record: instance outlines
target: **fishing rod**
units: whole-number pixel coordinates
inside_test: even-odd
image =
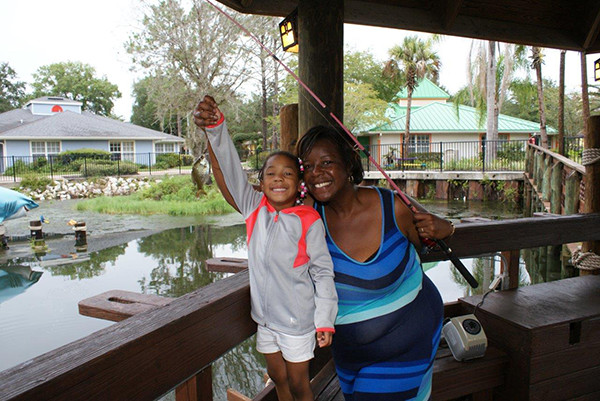
[[[320,98],[283,62],[253,34],[231,16],[220,8],[215,5],[211,0],[204,0],[221,14],[231,21],[263,49],[293,77],[311,96],[321,107],[327,115],[323,115],[309,99],[309,103],[328,121],[327,117],[336,122],[338,126],[342,129],[355,144],[356,147],[366,155],[369,161],[375,166],[398,195],[405,205],[414,213],[419,212],[408,197],[402,192],[396,184],[369,152],[346,127]],[[439,239],[422,238],[422,242],[429,247],[439,246],[446,256],[454,265],[472,288],[478,288],[478,283],[476,280],[460,260],[460,259],[453,254],[452,250],[443,240]]]

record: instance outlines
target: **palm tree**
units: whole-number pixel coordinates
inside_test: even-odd
[[[540,47],[535,46],[531,48],[532,55],[531,56],[532,62],[532,66],[535,70],[537,79],[538,101],[540,122],[540,126],[541,146],[545,148],[549,148],[548,143],[548,138],[546,128],[546,120],[544,103],[543,92],[543,87],[542,74],[541,67],[543,63],[543,55]]]
[[[394,79],[401,74],[407,90],[407,103],[405,132],[403,142],[403,151],[409,142],[410,128],[410,116],[412,99],[412,95],[420,79],[427,77],[437,83],[441,62],[439,57],[433,49],[434,38],[423,40],[416,36],[409,36],[404,39],[402,45],[396,45],[389,50],[390,58],[386,63],[383,74]]]

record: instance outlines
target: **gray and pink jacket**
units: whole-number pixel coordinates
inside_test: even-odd
[[[247,229],[248,258],[251,298],[251,316],[256,323],[282,333],[293,335],[302,335],[314,331],[334,331],[334,323],[337,313],[337,295],[334,284],[333,264],[326,244],[324,226],[317,212],[308,206],[295,206],[277,212],[262,193],[255,190],[248,181],[224,121],[220,121],[217,125],[207,129],[209,141],[218,161],[228,189],[245,220]]]

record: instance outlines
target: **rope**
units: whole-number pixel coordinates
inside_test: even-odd
[[[592,252],[582,252],[579,248],[573,252],[571,260],[572,264],[577,268],[581,270],[600,270],[600,256]]]
[[[585,165],[590,165],[600,161],[600,148],[593,148],[589,149],[585,149],[583,150],[582,159],[582,165],[587,166]]]

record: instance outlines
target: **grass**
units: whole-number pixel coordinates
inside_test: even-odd
[[[77,204],[77,211],[92,211],[109,214],[132,214],[143,215],[164,214],[176,216],[210,215],[231,213],[235,211],[224,199],[216,186],[204,186],[206,192],[196,199],[196,187],[188,176],[172,176],[164,179],[160,182],[154,183],[149,187],[129,196],[107,197],[94,198],[82,201]]]

